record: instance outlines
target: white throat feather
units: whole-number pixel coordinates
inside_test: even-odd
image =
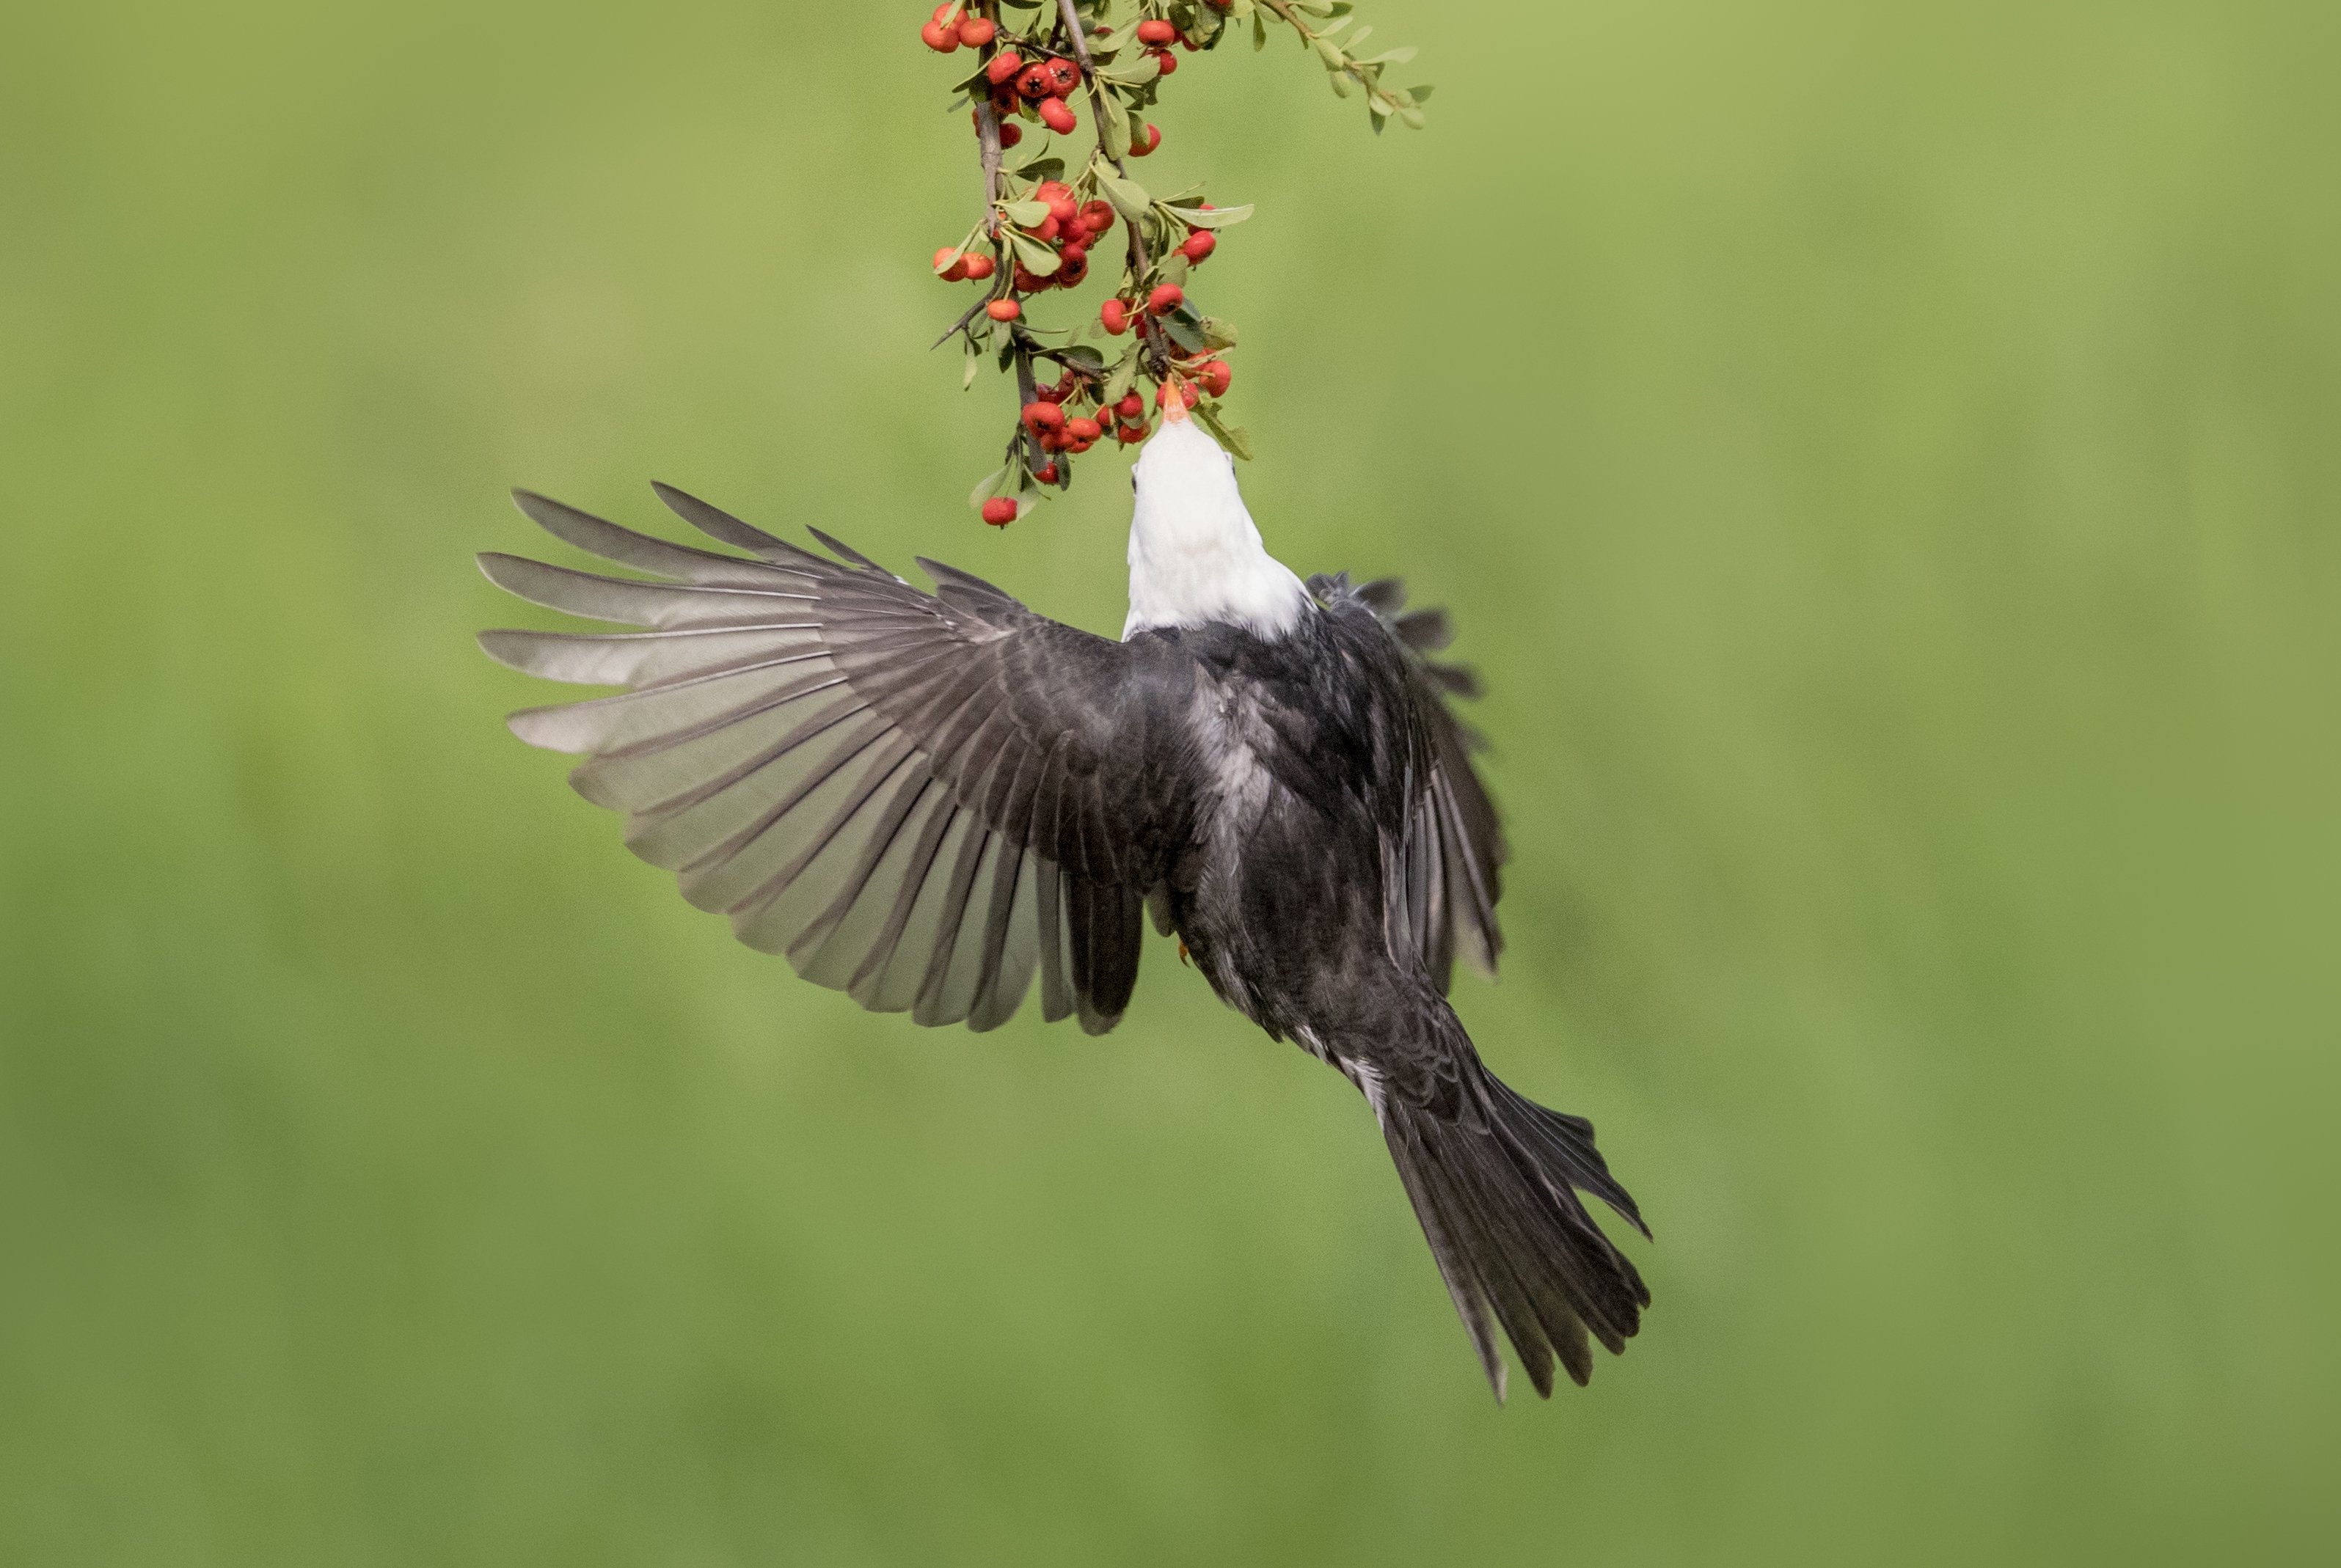
[[[1309,595],[1298,576],[1269,554],[1241,498],[1230,456],[1182,411],[1176,411],[1145,445],[1133,470],[1135,501],[1128,550],[1130,610],[1123,634],[1125,640],[1142,630],[1227,622],[1245,627],[1262,638],[1280,638],[1293,628],[1309,604]]]

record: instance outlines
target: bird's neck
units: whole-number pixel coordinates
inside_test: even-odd
[[[1309,606],[1309,593],[1296,574],[1269,554],[1240,497],[1203,505],[1149,505],[1143,496],[1133,515],[1128,551],[1130,609],[1123,637],[1151,628],[1190,627],[1218,622],[1240,625],[1264,638],[1279,638],[1290,631]]]

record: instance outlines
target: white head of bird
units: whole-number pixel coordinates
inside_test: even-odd
[[[1243,626],[1264,638],[1279,637],[1293,629],[1310,600],[1300,578],[1267,552],[1240,493],[1231,458],[1173,402],[1156,434],[1147,442],[1132,471],[1135,501],[1128,551],[1130,610],[1123,634],[1125,640],[1141,630],[1227,622]]]

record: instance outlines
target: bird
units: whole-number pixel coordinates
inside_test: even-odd
[[[486,577],[519,599],[632,632],[484,631],[478,641],[493,660],[533,676],[623,691],[512,714],[508,726],[525,743],[584,758],[569,778],[588,802],[624,814],[627,848],[675,875],[689,903],[727,916],[738,939],[871,1009],[986,1031],[1011,1017],[1038,981],[1042,1016],[1103,1035],[1130,1005],[1149,918],[1231,1008],[1336,1069],[1363,1094],[1496,1401],[1507,1394],[1499,1326],[1539,1396],[1550,1397],[1555,1361],[1580,1385],[1590,1378],[1590,1341],[1620,1354],[1651,1296],[1579,1195],[1592,1195],[1648,1237],[1637,1204],[1608,1169],[1589,1122],[1526,1099],[1488,1071],[1447,997],[1456,955],[1491,977],[1503,944],[1495,911],[1507,850],[1497,812],[1470,758],[1481,743],[1450,706],[1479,692],[1469,669],[1432,660],[1452,635],[1443,610],[1407,611],[1400,582],[1297,575],[1268,552],[1225,451],[1174,402],[1132,466],[1127,620],[1118,641],[1043,617],[982,579],[921,557],[929,593],[815,528],[823,552],[787,541],[671,486],[653,487],[665,506],[723,550],[678,544],[518,490],[519,510],[557,539],[642,577],[597,574],[493,551],[478,557]]]

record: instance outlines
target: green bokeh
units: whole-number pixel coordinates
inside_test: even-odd
[[[1260,204],[1199,281],[1245,332],[1234,402],[1262,452],[1244,478],[1271,547],[1298,569],[1397,572],[1457,611],[1514,838],[1504,983],[1459,987],[1465,1020],[1510,1082],[1594,1119],[1659,1235],[1633,1249],[1658,1298],[1639,1342],[1549,1404],[1490,1405],[1360,1100],[1330,1072],[1245,1027],[1157,944],[1128,1024],[1103,1041],[1026,1018],[983,1038],[867,1015],[730,942],[497,721],[542,693],[473,650],[473,629],[531,619],[477,578],[468,552],[535,542],[501,494],[517,481],[641,522],[664,477],[773,526],[817,522],[893,564],[937,555],[1091,628],[1120,623],[1123,463],[1092,457],[1072,498],[997,536],[962,508],[1008,406],[926,347],[957,299],[922,263],[973,215],[971,154],[908,5],[467,5],[28,6],[0,65],[0,1561],[33,1564],[2284,1563],[2336,1553],[2334,1136],[2341,670],[2341,13],[2324,2],[1370,4],[1380,38],[1421,45],[1433,128],[1376,140],[1290,45],[1187,62],[1149,174]]]

